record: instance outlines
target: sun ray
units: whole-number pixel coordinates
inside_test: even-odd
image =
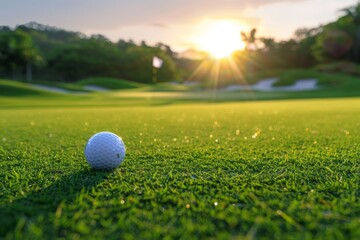
[[[231,57],[229,58],[228,59],[229,63],[231,67],[234,72],[238,77],[237,79],[240,81],[240,84],[246,86],[245,90],[244,91],[250,95],[248,96],[252,99],[255,99],[256,97],[254,93],[251,89],[251,87],[248,87],[249,85],[243,73],[242,73],[232,57]]]
[[[214,64],[212,65],[211,72],[210,76],[213,82],[213,94],[212,96],[213,100],[216,100],[217,96],[218,86],[219,81],[220,65],[220,60],[215,60]]]
[[[203,61],[199,64],[199,65],[191,74],[187,79],[189,81],[197,80],[196,77],[203,74],[204,71],[206,71],[206,66],[207,64],[205,60]]]
[[[233,58],[234,57],[230,57],[228,58],[227,59],[228,63],[229,62],[231,69],[234,73],[234,74],[240,82],[240,84],[247,85],[247,83],[243,73],[241,71],[238,66],[235,62]]]

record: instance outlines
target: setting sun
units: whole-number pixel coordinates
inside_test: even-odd
[[[240,38],[240,32],[243,28],[242,26],[232,21],[224,20],[219,20],[215,21],[205,23],[204,32],[197,39],[198,48],[199,48],[208,52],[215,58],[223,58],[231,55],[234,51],[245,48],[245,44]]]

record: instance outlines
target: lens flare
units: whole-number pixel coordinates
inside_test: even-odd
[[[203,29],[205,29],[202,34],[198,37],[196,41],[199,49],[209,52],[212,56],[219,59],[230,56],[234,51],[244,49],[245,44],[240,38],[240,33],[243,28],[240,24],[229,20],[214,20],[212,21],[208,21],[204,23]]]

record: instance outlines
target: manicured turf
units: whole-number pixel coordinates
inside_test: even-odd
[[[83,86],[73,83],[56,82],[46,81],[36,81],[33,83],[44,86],[53,87],[59,88],[67,91],[71,93],[72,92],[78,93],[79,92],[88,92],[87,90],[83,88]]]
[[[294,84],[296,81],[304,79],[317,79],[317,84],[322,87],[348,88],[354,88],[360,89],[360,80],[359,76],[352,75],[340,73],[321,72],[321,71],[313,69],[294,69],[292,70],[288,70],[283,72],[279,74],[279,81],[274,84],[274,86],[285,86]]]
[[[89,78],[78,81],[76,84],[82,86],[88,85],[106,88],[107,89],[131,89],[138,88],[146,86],[147,85],[120,79],[102,77],[104,78],[97,77],[93,77],[95,78]]]
[[[136,107],[83,107],[59,109],[38,108],[0,109],[0,237],[23,239],[53,238],[76,239],[143,239],[166,238],[196,239],[201,238],[224,239],[360,239],[360,233],[360,98],[354,99],[278,101],[266,102]],[[84,159],[83,150],[87,139],[97,131],[113,131],[122,137],[127,147],[127,155],[123,164],[113,171],[92,171]]]
[[[3,97],[11,97],[11,98],[15,97],[22,98],[22,97],[37,96],[43,97],[44,96],[49,97],[55,95],[53,93],[41,90],[34,88],[27,84],[26,83],[9,80],[6,80],[0,79],[0,96]]]
[[[226,91],[219,89],[211,89],[201,90],[183,85],[171,83],[145,84],[141,84],[118,79],[98,78],[94,78],[82,81],[75,84],[44,82],[37,82],[43,85],[54,86],[71,91],[67,94],[49,92],[33,88],[32,86],[21,82],[0,79],[0,108],[44,107],[101,106],[169,105],[176,103],[197,103],[201,102],[206,103],[237,101],[249,101],[283,99],[298,99],[360,97],[360,78],[342,74],[316,73],[319,81],[319,89],[310,91],[287,92],[285,91],[263,92],[259,91]],[[313,76],[314,71],[310,70],[289,70],[280,76],[280,82],[285,84],[292,83],[297,80]],[[89,92],[83,89],[82,85],[95,84],[97,86],[105,87],[108,85],[97,85],[99,82],[109,84],[113,90],[109,92]],[[79,90],[84,92],[79,94]],[[77,94],[71,94],[72,91]]]

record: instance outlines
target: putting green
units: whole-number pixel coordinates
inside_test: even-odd
[[[18,239],[55,238],[86,238],[135,239],[174,238],[195,239],[199,238],[322,239],[358,239],[360,235],[360,193],[359,189],[360,175],[360,98],[344,99],[304,100],[160,106],[95,107],[90,100],[87,105],[92,107],[61,108],[61,101],[58,108],[32,108],[31,103],[25,108],[0,109],[0,197],[0,235]],[[97,171],[90,169],[83,155],[84,146],[88,138],[98,131],[111,131],[121,136],[127,148],[127,155],[124,162],[114,171]]]

